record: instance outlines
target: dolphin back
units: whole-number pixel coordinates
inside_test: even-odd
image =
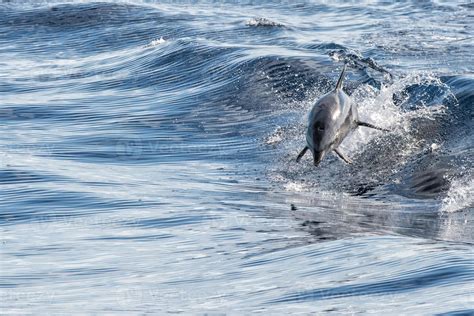
[[[336,85],[335,90],[341,89],[343,85],[343,82],[346,69],[346,64],[344,64],[343,69],[340,75]]]

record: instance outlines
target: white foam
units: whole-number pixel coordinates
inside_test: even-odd
[[[474,179],[471,177],[465,177],[460,179],[456,179],[452,181],[451,186],[446,197],[443,199],[441,209],[439,209],[443,212],[451,213],[467,208],[474,208],[474,200],[473,196],[474,188]]]
[[[164,43],[167,41],[162,37],[159,38],[161,39],[156,39],[152,41],[151,41],[149,45],[152,46],[156,46],[160,44]]]
[[[288,191],[295,192],[303,192],[307,190],[307,188],[304,184],[300,183],[293,182],[289,182],[284,185],[284,189]]]

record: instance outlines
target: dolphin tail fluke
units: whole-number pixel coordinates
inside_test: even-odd
[[[306,152],[309,149],[306,145],[303,149],[298,155],[296,159],[296,162],[299,162],[303,156],[304,156]]]
[[[335,150],[334,148],[334,151],[342,160],[348,164],[352,164],[352,160],[350,159],[340,151],[340,150],[336,148]]]
[[[390,130],[379,127],[369,123],[358,121],[357,124],[358,126],[362,126],[375,129],[383,131],[389,132]]]
[[[344,77],[346,69],[346,64],[344,64],[343,69],[341,73],[337,82],[335,90],[341,89],[343,85]]]

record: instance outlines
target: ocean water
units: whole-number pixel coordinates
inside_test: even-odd
[[[0,5],[0,305],[2,314],[210,314],[455,315],[474,315],[474,202],[473,197],[474,7],[471,1],[367,1],[363,2],[297,1],[3,1]],[[386,132],[360,128],[344,141],[341,149],[355,162],[349,166],[331,154],[315,169],[308,154],[299,164],[294,159],[305,143],[305,118],[314,101],[333,87],[344,61],[349,64],[345,89],[358,105],[360,118],[391,130]]]

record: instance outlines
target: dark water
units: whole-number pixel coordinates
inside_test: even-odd
[[[473,190],[474,16],[472,3],[422,1],[397,3],[390,1],[339,4],[299,2],[176,2],[46,2],[4,1],[0,6],[0,153],[1,313],[28,314],[102,313],[281,314],[469,315],[474,313]],[[305,116],[315,99],[333,87],[344,59],[351,64],[345,89],[358,104],[361,118],[392,130],[387,133],[361,128],[342,143],[343,150],[355,163],[349,166],[330,154],[317,169],[307,157],[299,165],[293,161],[304,144]]]

